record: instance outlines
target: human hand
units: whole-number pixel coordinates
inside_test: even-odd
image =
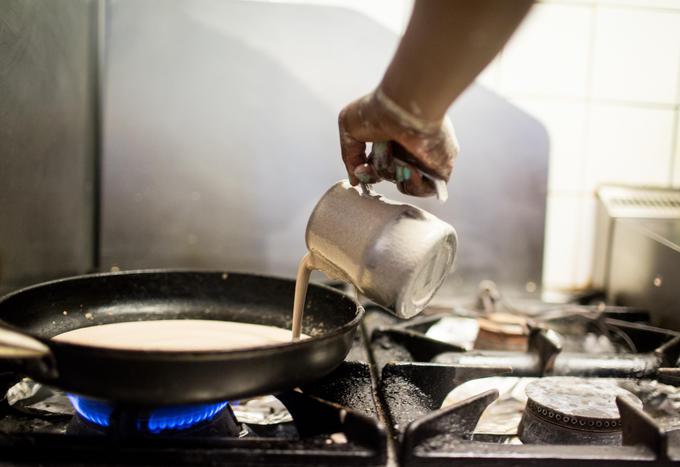
[[[374,92],[351,103],[342,110],[339,116],[339,126],[342,157],[352,185],[360,183],[374,183],[384,179],[394,182],[401,193],[417,196],[430,196],[436,193],[434,182],[422,175],[421,171],[431,177],[448,181],[452,172],[454,160],[458,153],[459,148],[451,122],[447,117],[437,121],[427,121],[407,112],[378,89]],[[365,152],[367,142],[373,142],[373,151],[367,156]]]

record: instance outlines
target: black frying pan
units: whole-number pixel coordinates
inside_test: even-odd
[[[14,362],[20,371],[39,381],[79,394],[135,405],[158,405],[230,400],[280,391],[317,379],[331,371],[342,362],[349,350],[364,310],[354,300],[339,291],[319,285],[310,285],[303,322],[303,332],[313,337],[301,341],[233,351],[171,352],[109,349],[63,343],[50,340],[52,336],[81,327],[126,321],[172,319],[206,319],[243,322],[291,328],[294,281],[243,274],[224,274],[219,272],[163,271],[142,271],[81,276],[45,283],[18,291],[0,300],[0,357]]]

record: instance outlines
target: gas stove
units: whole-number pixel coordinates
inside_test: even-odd
[[[385,465],[578,465],[680,465],[680,334],[652,326],[645,310],[607,306],[545,305],[516,309],[483,292],[474,305],[431,309],[409,321],[398,320],[377,307],[368,305],[365,320],[347,359],[334,372],[308,386],[256,399],[172,407],[125,407],[55,391],[7,372],[1,376],[7,395],[0,409],[0,460],[6,463],[36,463],[106,465],[147,464],[170,465]]]
[[[387,434],[375,404],[371,371],[363,336],[359,333],[346,361],[329,375],[305,387],[245,401],[225,401],[208,404],[150,407],[129,407],[60,392],[9,373],[3,374],[7,395],[0,411],[0,461],[6,464],[31,462],[78,465],[302,465],[314,463],[320,465],[385,465],[387,461]]]

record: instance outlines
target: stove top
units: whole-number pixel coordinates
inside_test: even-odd
[[[557,465],[680,465],[680,334],[651,326],[644,310],[597,306],[541,306],[519,310],[481,299],[469,307],[431,309],[410,321],[400,321],[369,304],[362,328],[346,361],[332,373],[312,384],[275,395],[248,400],[175,407],[126,408],[61,393],[10,373],[0,374],[7,396],[0,407],[0,461],[6,464],[33,463],[75,465],[405,465],[509,465],[550,463]]]

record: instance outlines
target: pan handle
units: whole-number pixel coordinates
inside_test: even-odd
[[[7,360],[17,365],[20,369],[28,374],[40,376],[44,379],[54,379],[58,377],[55,358],[50,348],[42,342],[28,335],[9,328],[0,326],[0,360]]]

